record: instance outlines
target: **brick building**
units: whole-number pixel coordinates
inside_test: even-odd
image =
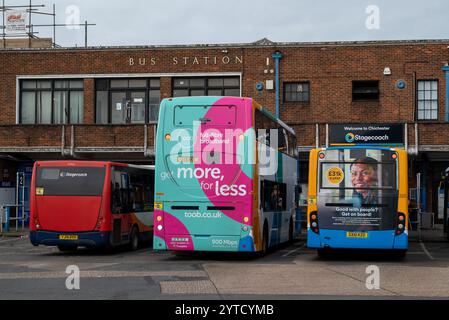
[[[449,40],[306,43],[274,43],[266,38],[253,43],[243,44],[175,46],[0,49],[0,181],[3,187],[14,186],[16,171],[28,171],[35,159],[104,159],[148,164],[154,160],[154,138],[159,100],[166,97],[189,95],[238,95],[252,97],[274,112],[276,103],[276,78],[274,53],[280,53],[279,68],[279,102],[280,118],[296,129],[301,157],[302,181],[306,185],[307,154],[311,147],[327,145],[329,125],[347,123],[395,123],[404,125],[406,145],[410,155],[410,187],[414,188],[416,173],[421,172],[423,181],[424,210],[438,212],[438,188],[442,170],[449,166]]]

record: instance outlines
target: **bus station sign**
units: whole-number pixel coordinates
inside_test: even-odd
[[[364,145],[369,146],[404,147],[404,124],[339,124],[337,125],[330,125],[329,138],[329,146],[362,146]]]

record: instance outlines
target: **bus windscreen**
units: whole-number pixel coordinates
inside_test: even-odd
[[[38,167],[36,174],[36,195],[41,196],[101,196],[103,191],[106,168],[98,167]]]
[[[320,228],[325,229],[348,230],[384,230],[393,229],[396,222],[398,199],[398,190],[396,154],[392,151],[384,150],[357,150],[346,149],[342,150],[327,150],[319,161],[319,193],[317,202],[319,213]]]

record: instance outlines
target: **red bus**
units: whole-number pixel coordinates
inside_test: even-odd
[[[30,240],[33,245],[57,246],[61,251],[68,251],[75,250],[79,247],[104,247],[108,248],[127,244],[132,251],[137,249],[140,241],[151,240],[153,228],[154,186],[154,166],[139,166],[120,163],[92,161],[39,161],[34,164],[31,184],[30,201]]]

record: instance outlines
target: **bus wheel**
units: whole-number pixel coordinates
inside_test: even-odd
[[[293,243],[294,238],[294,234],[293,221],[294,220],[290,219],[289,228],[289,242],[292,243]]]
[[[132,229],[130,236],[130,240],[129,245],[131,251],[134,251],[138,249],[139,245],[139,235],[138,228],[134,226]]]
[[[317,253],[318,257],[323,258],[327,257],[328,253],[328,250],[324,248],[319,248],[321,249],[317,249]]]
[[[408,250],[402,249],[400,250],[394,250],[394,257],[398,259],[404,259],[406,257],[407,251]]]
[[[61,245],[56,246],[58,247],[59,251],[64,252],[72,252],[76,251],[78,247],[75,245],[76,246]]]
[[[261,251],[262,256],[265,256],[268,252],[269,248],[268,233],[268,228],[267,223],[264,223],[263,233],[262,246],[262,253]]]

